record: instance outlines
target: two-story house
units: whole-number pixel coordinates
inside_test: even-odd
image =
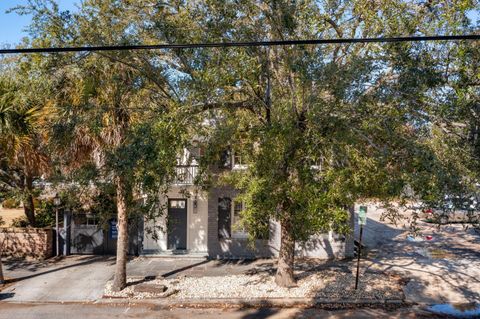
[[[213,187],[207,191],[203,191],[193,184],[199,168],[197,159],[200,155],[200,149],[190,150],[185,150],[183,156],[178,159],[177,174],[176,180],[163,199],[164,214],[156,220],[145,220],[145,228],[156,229],[156,236],[151,236],[150,232],[145,231],[143,237],[143,254],[168,255],[184,254],[190,256],[207,256],[213,258],[236,258],[277,257],[280,245],[280,225],[274,220],[268,221],[269,227],[269,233],[256,240],[253,246],[249,245],[247,232],[237,225],[244,205],[241,201],[235,200],[238,193],[233,187]],[[305,244],[297,244],[296,250],[297,256],[303,256],[323,258],[340,258],[353,256],[353,238],[329,232],[315,237]],[[223,169],[241,170],[247,168],[240,155],[228,154],[223,164]],[[353,213],[351,213],[351,223],[353,228]]]

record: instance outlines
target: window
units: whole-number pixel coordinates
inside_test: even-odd
[[[318,171],[322,171],[323,166],[324,162],[324,158],[322,157],[320,158],[316,158],[318,159],[313,160],[313,162],[311,166],[311,168]]]
[[[232,237],[235,238],[246,238],[248,237],[248,233],[246,229],[241,225],[241,212],[245,209],[245,205],[243,202],[239,201],[234,201],[234,203],[232,213]]]
[[[218,198],[218,237],[221,239],[233,238],[234,239],[248,239],[249,233],[245,227],[241,225],[242,212],[245,208],[245,203],[238,200],[232,200],[227,197],[223,198]],[[265,219],[262,223],[261,228],[255,235],[257,239],[269,239],[269,220]]]
[[[87,215],[86,225],[91,226],[97,226],[99,224],[98,220],[99,219],[95,217],[97,216],[89,216]]]
[[[219,168],[231,168],[231,153],[229,150],[225,150],[221,153],[220,157]]]
[[[247,167],[246,159],[242,151],[241,151],[238,150],[233,152],[232,161],[232,168],[235,169],[246,169]]]
[[[170,200],[169,203],[169,207],[171,208],[184,209],[186,205],[186,201],[184,200]]]
[[[204,151],[202,147],[198,146],[192,146],[185,150],[186,155],[184,165],[197,166],[199,163],[202,156],[204,156]]]

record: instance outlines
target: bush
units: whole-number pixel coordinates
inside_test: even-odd
[[[9,198],[9,199],[4,200],[2,204],[4,208],[11,209],[15,208],[19,208],[20,206],[20,201],[17,201],[19,200],[13,198]]]
[[[39,202],[39,207],[36,209],[35,216],[36,227],[41,227],[54,226],[55,222],[55,207],[53,203],[53,200],[44,200]]]
[[[1,227],[5,225],[5,221],[4,221],[2,216],[0,216],[0,227]]]
[[[29,224],[27,218],[24,216],[20,217],[19,217],[12,220],[11,225],[13,227],[24,228],[28,226]]]

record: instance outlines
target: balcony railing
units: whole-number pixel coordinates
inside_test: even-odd
[[[198,172],[198,166],[186,165],[178,165],[175,169],[175,173],[174,184],[177,185],[193,185],[194,182]]]

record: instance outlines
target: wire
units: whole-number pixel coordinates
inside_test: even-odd
[[[193,49],[198,48],[218,48],[241,47],[254,47],[304,45],[338,44],[357,43],[381,43],[404,42],[446,41],[471,40],[475,41],[480,40],[480,35],[475,34],[471,35],[427,36],[391,37],[367,38],[346,38],[324,39],[290,40],[259,41],[249,42],[226,42],[204,43],[178,44],[133,45],[94,46],[68,47],[33,48],[11,49],[0,49],[0,54],[43,53],[78,52],[111,51],[149,50]]]

